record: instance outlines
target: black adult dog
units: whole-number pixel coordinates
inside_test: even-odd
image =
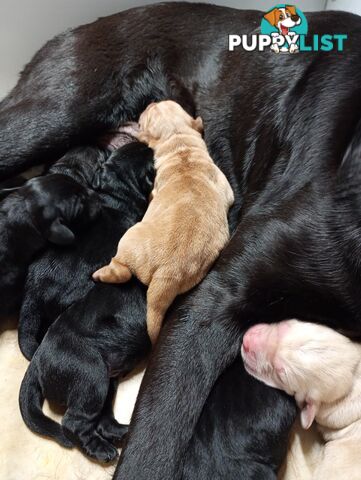
[[[94,271],[115,254],[118,242],[127,229],[142,218],[146,210],[154,178],[153,151],[130,136],[127,144],[112,153],[110,149],[104,149],[94,146],[75,149],[66,154],[51,170],[66,171],[68,175],[87,181],[93,188],[101,208],[98,218],[88,230],[78,237],[74,246],[60,253],[58,248],[50,248],[33,262],[29,268],[19,320],[19,344],[22,352],[30,361],[48,328],[64,310],[87,293],[94,285],[91,276]]]
[[[25,301],[20,320],[20,346],[30,359],[40,340],[44,319],[47,327],[53,322],[36,352],[25,375],[20,392],[20,407],[25,423],[35,432],[52,437],[66,447],[76,443],[88,455],[100,461],[111,461],[116,457],[117,451],[113,443],[121,440],[126,430],[115,421],[112,411],[114,385],[109,385],[110,378],[128,373],[150,350],[150,342],[145,327],[146,308],[145,289],[139,282],[134,281],[122,287],[107,285],[94,285],[91,279],[92,272],[115,253],[119,238],[145,214],[154,179],[153,153],[150,148],[132,138],[129,143],[114,151],[95,174],[94,182],[98,184],[98,195],[102,205],[102,210],[92,228],[79,238],[75,246],[60,256],[58,251],[50,249],[32,266],[27,280]],[[61,426],[44,415],[41,409],[44,396],[67,407]],[[102,151],[94,147],[89,156],[89,148],[78,152],[76,164],[80,166],[84,154],[84,164],[92,157],[102,156]]]
[[[51,174],[46,176],[33,179],[3,200],[0,205],[0,269],[1,273],[0,284],[0,294],[1,298],[0,315],[7,315],[15,313],[20,306],[27,269],[34,257],[50,242],[56,245],[67,245],[74,242],[76,233],[84,229],[95,218],[99,211],[100,204],[90,190],[66,175],[56,174]]]
[[[48,159],[90,135],[137,117],[148,102],[169,98],[177,100],[190,111],[194,107],[204,120],[206,141],[212,156],[231,182],[237,200],[230,217],[232,229],[239,224],[229,244],[208,276],[169,316],[149,365],[134,414],[129,436],[115,478],[130,480],[176,480],[182,476],[184,458],[195,427],[207,398],[218,376],[239,352],[242,331],[256,321],[273,321],[293,317],[317,321],[345,329],[354,334],[361,334],[359,187],[359,160],[361,137],[360,115],[361,99],[361,22],[359,17],[343,13],[325,12],[308,15],[309,35],[343,33],[349,35],[343,52],[304,52],[297,55],[276,55],[267,49],[263,52],[228,51],[228,34],[258,34],[262,12],[242,11],[207,5],[172,3],[131,10],[67,32],[48,43],[26,68],[18,84],[0,106],[0,176],[4,178],[40,161]]]

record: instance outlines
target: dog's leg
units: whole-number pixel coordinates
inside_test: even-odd
[[[36,164],[47,163],[54,161],[73,145],[77,143],[88,134],[89,140],[94,138],[97,132],[102,132],[107,127],[100,117],[97,125],[96,115],[88,111],[86,104],[81,105],[78,98],[74,94],[64,91],[62,101],[49,98],[45,99],[39,98],[39,92],[34,93],[34,98],[28,99],[15,94],[16,102],[10,107],[4,109],[0,103],[0,179],[8,178]],[[59,86],[59,90],[64,90],[64,86]]]
[[[81,372],[81,378],[79,378],[79,384],[74,387],[68,402],[69,407],[64,416],[62,422],[62,426],[65,434],[89,456],[101,462],[109,462],[114,460],[118,454],[117,449],[97,431],[98,422],[104,407],[108,393],[109,380],[106,367],[99,362],[103,361],[99,358],[97,363],[92,362],[89,364],[86,372]]]
[[[94,272],[92,276],[93,280],[98,281],[105,283],[124,283],[130,280],[132,276],[132,274],[129,268],[118,261],[116,257],[113,257],[110,263]]]
[[[18,340],[20,349],[24,356],[29,360],[31,360],[41,341],[43,336],[42,333],[44,329],[44,323],[46,323],[42,317],[41,310],[41,301],[32,291],[32,295],[26,295],[21,308],[18,327]]]
[[[124,36],[124,43],[120,40],[117,47],[112,44],[107,47],[107,38],[103,38],[102,25],[97,23],[79,32],[70,31],[48,42],[34,57],[26,67],[14,89],[0,104],[0,180],[5,179],[36,164],[53,162],[69,148],[80,143],[91,143],[99,135],[110,129],[116,128],[123,122],[137,119],[149,102],[172,98],[187,106],[189,110],[194,108],[193,99],[181,82],[176,82],[168,76],[162,57],[150,59],[139,66],[139,59],[148,57],[150,51],[145,41],[143,55],[139,46],[133,53],[128,47],[128,35],[125,28],[117,33]],[[93,41],[94,30],[99,38],[99,44]],[[112,56],[104,55],[104,51],[112,50]],[[126,49],[126,59],[122,47],[123,43]]]
[[[113,401],[115,396],[116,390],[118,383],[116,379],[111,379],[110,381],[108,394],[98,425],[96,429],[97,433],[110,442],[115,445],[120,444],[128,430],[128,426],[124,425],[118,423],[114,416],[113,407]]]

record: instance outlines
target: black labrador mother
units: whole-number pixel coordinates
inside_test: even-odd
[[[17,86],[0,105],[0,178],[6,178],[33,164],[54,159],[70,147],[128,120],[134,120],[150,101],[173,98],[193,113],[201,115],[205,124],[205,137],[212,156],[228,177],[236,193],[236,203],[230,218],[234,235],[214,268],[198,288],[179,302],[170,314],[142,385],[126,446],[114,478],[125,480],[175,480],[181,477],[183,459],[204,404],[218,376],[238,356],[242,331],[252,323],[293,317],[322,322],[352,334],[361,334],[361,18],[337,12],[308,14],[309,34],[348,34],[343,52],[313,52],[279,56],[267,49],[263,52],[228,51],[228,34],[258,34],[262,12],[236,10],[201,4],[166,3],[128,11],[70,31],[50,41],[25,69]]]

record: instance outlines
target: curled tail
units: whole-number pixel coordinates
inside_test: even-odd
[[[20,409],[23,419],[28,428],[35,433],[53,438],[55,440],[64,447],[69,448],[73,447],[73,443],[64,435],[61,425],[43,414],[42,410],[43,400],[44,400],[38,378],[36,365],[31,362],[27,370],[21,385],[19,401]]]
[[[147,326],[148,334],[153,345],[154,345],[157,339],[167,310],[172,303],[179,292],[179,285],[177,280],[159,277],[153,277],[147,291]]]
[[[116,257],[113,257],[110,263],[94,272],[92,277],[96,281],[100,281],[106,283],[124,283],[130,280],[132,274],[128,267],[117,260]]]

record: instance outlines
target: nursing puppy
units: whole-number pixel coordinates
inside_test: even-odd
[[[148,203],[148,199],[154,179],[153,151],[130,135],[122,134],[116,138],[116,146],[124,145],[113,152],[96,147],[90,147],[78,151],[74,157],[69,154],[63,166],[58,164],[57,168],[67,169],[71,175],[89,175],[97,198],[101,206],[101,210],[96,221],[84,234],[79,236],[76,243],[70,248],[60,253],[58,248],[50,248],[30,266],[26,282],[24,297],[19,320],[19,345],[26,358],[31,359],[48,328],[63,311],[86,294],[94,285],[91,274],[105,262],[114,251],[121,235],[144,216]]]
[[[75,233],[79,233],[95,218],[99,211],[100,205],[97,199],[90,190],[72,178],[64,174],[49,173],[49,175],[32,179],[4,199],[0,204],[0,294],[1,298],[0,315],[6,315],[14,313],[20,306],[27,269],[34,257],[49,243],[63,246],[73,243],[75,239]]]
[[[246,370],[255,377],[269,385],[282,390],[294,396],[301,410],[301,424],[307,430],[315,420],[326,444],[322,460],[318,465],[313,478],[317,480],[346,478],[356,480],[360,479],[361,463],[359,452],[359,445],[361,441],[361,406],[359,401],[361,393],[361,345],[350,341],[349,339],[327,327],[291,320],[272,325],[257,325],[248,330],[243,339],[242,352]]]
[[[150,104],[140,117],[140,139],[147,142],[155,152],[156,179],[152,195],[152,200],[142,221],[129,230],[120,240],[117,252],[109,264],[94,273],[93,279],[110,283],[120,283],[128,281],[133,274],[144,284],[149,286],[147,294],[147,323],[148,333],[153,344],[157,339],[165,313],[177,295],[188,291],[202,280],[228,240],[229,232],[227,217],[228,210],[234,199],[232,190],[225,176],[214,163],[209,155],[201,134],[203,127],[201,118],[194,119],[179,105],[171,100]]]

